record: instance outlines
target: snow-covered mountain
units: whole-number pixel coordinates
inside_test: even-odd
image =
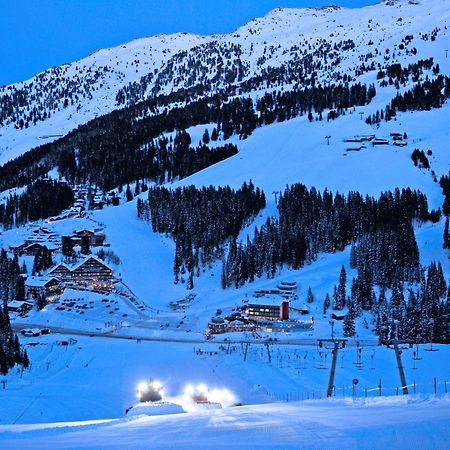
[[[212,39],[183,32],[171,35],[160,35],[136,40],[114,48],[100,50],[81,60],[49,69],[37,75],[29,80],[0,88],[0,117],[1,131],[0,156],[2,163],[35,146],[48,142],[97,116],[108,113],[117,107],[116,96],[120,89],[129,84],[137,82],[144,76],[153,76],[176,53],[183,51]]]
[[[404,65],[432,56],[444,72],[449,68],[445,42],[450,32],[447,28],[450,16],[445,0],[412,2],[386,2],[356,10],[333,7],[302,9],[277,8],[262,18],[253,20],[229,35],[201,36],[180,33],[139,39],[115,48],[101,50],[80,61],[47,70],[27,81],[0,88],[0,162],[4,162],[40,144],[51,141],[93,118],[129,104],[160,94],[167,94],[180,89],[190,89],[197,95],[206,95],[234,87],[240,93],[254,92],[257,97],[263,90],[300,85],[307,80],[322,84],[356,80],[364,82],[371,80],[379,69],[397,62]]]
[[[450,310],[450,300],[444,288],[430,311],[422,294],[438,283],[428,267],[439,264],[443,281],[450,279],[449,249],[442,248],[446,217],[441,212],[446,195],[439,180],[449,174],[450,52],[450,6],[448,0],[390,1],[354,10],[335,7],[298,9],[278,8],[226,35],[204,36],[181,34],[140,39],[119,47],[102,50],[82,60],[43,72],[30,80],[0,89],[0,180],[0,213],[9,218],[7,204],[20,210],[0,231],[0,244],[12,259],[24,243],[59,243],[77,231],[101,233],[107,245],[90,249],[110,264],[118,287],[109,292],[69,284],[59,302],[31,310],[25,317],[11,312],[14,329],[50,327],[49,336],[23,337],[32,365],[26,370],[14,369],[2,378],[4,402],[0,402],[0,443],[10,448],[101,448],[128,447],[144,448],[229,446],[238,437],[241,447],[304,448],[402,447],[417,440],[425,449],[443,446],[450,436],[446,397],[450,364],[448,343],[433,348],[428,340],[445,341],[446,329],[434,330],[430,315],[439,307]],[[186,231],[182,225],[161,233],[137,213],[149,196],[144,187],[228,187],[237,190],[250,181],[265,193],[265,206],[247,218],[237,234],[234,252],[241,251],[269,219],[281,217],[278,201],[286,186],[301,183],[320,192],[317,200],[360,192],[359,208],[351,219],[359,223],[364,201],[374,204],[382,192],[406,188],[424,193],[429,211],[422,217],[411,215],[405,227],[388,237],[409,236],[417,243],[417,264],[428,278],[401,280],[401,287],[373,284],[371,294],[380,303],[357,313],[353,337],[344,333],[344,316],[350,316],[350,306],[324,308],[327,294],[331,297],[345,267],[347,297],[353,296],[362,271],[354,262],[356,251],[351,239],[328,249],[311,249],[303,265],[281,263],[224,290],[224,266],[235,240],[226,238],[210,260],[198,247],[174,278],[181,253],[193,243],[176,239],[175,232]],[[182,393],[187,382],[229,389],[244,407],[147,418],[124,418],[125,411],[135,400],[135,385],[151,376],[163,382],[169,402],[183,403]],[[250,331],[204,336],[211,321],[234,323],[235,313],[251,301],[280,302],[278,286],[285,281],[298,283],[292,313],[312,317],[313,327],[291,332]],[[381,315],[395,293],[404,293],[398,302],[407,316],[421,298],[419,343],[401,347],[403,366],[411,396],[406,400],[387,398],[403,391],[394,349],[379,344],[380,328],[400,323],[400,319]],[[11,196],[32,193],[33,181],[45,177],[56,179],[63,175],[62,189],[73,189],[77,198],[73,206],[46,219],[29,220],[35,199],[26,198],[18,207]],[[325,400],[333,349],[329,338],[347,338],[346,347],[339,350],[333,395],[344,400]],[[64,262],[73,269],[84,256],[77,248],[75,257],[54,253],[53,263]],[[205,216],[226,220],[227,211],[218,210],[213,195]],[[386,212],[395,211],[400,201],[398,192],[384,197]],[[333,213],[322,212],[313,236],[324,230]],[[36,261],[32,253],[19,256],[20,265],[26,264],[29,276]],[[351,230],[345,214],[335,228]],[[226,156],[201,160],[214,151],[224,151]],[[192,209],[172,208],[189,219]],[[220,219],[209,221],[211,236]],[[392,259],[394,271],[401,261]]]

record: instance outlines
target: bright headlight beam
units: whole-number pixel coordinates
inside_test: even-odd
[[[153,381],[152,383],[152,387],[157,390],[160,390],[163,386],[161,382],[157,381]]]
[[[144,382],[140,382],[137,387],[138,391],[140,392],[144,392],[148,390],[148,383]]]

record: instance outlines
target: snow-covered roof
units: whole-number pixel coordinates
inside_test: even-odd
[[[49,272],[49,274],[53,273],[56,270],[60,268],[63,268],[69,271],[71,271],[71,268],[64,263],[60,263],[50,269]]]
[[[54,280],[56,281],[56,278],[47,276],[37,277],[39,276],[31,276],[30,278],[29,276],[25,282],[25,286],[32,287],[44,287],[49,283]]]
[[[28,328],[23,330],[26,332],[28,332],[38,335],[42,332],[41,331],[39,328]]]
[[[23,306],[24,305],[31,305],[31,303],[26,301],[13,300],[8,303],[8,307],[13,308],[19,308]]]
[[[36,246],[45,247],[49,250],[51,251],[53,250],[57,250],[59,247],[47,241],[42,241],[44,242],[33,242],[28,245],[24,250],[26,251],[30,248]]]
[[[26,245],[23,241],[22,243],[14,243],[9,245],[9,248],[12,249],[17,249],[23,247],[27,246]]]
[[[110,267],[102,260],[96,256],[94,255],[89,255],[89,256],[79,263],[74,267],[73,267],[72,271],[74,271],[81,267],[82,266],[87,262],[92,259],[106,267],[112,271],[113,269]]]
[[[7,306],[9,307],[7,308],[20,308],[23,304],[24,303],[23,301],[13,300],[9,302]]]
[[[262,306],[271,306],[271,307],[275,306],[279,307],[285,300],[278,296],[276,297],[266,296],[259,298],[250,298],[246,307],[253,306],[253,305]]]

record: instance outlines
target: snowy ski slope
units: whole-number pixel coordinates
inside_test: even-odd
[[[220,260],[195,278],[194,299],[185,310],[175,311],[169,303],[184,299],[188,293],[184,284],[173,285],[174,242],[168,237],[152,233],[150,225],[136,219],[136,200],[92,213],[85,219],[65,220],[45,225],[62,236],[77,228],[103,226],[107,241],[121,261],[114,271],[146,306],[147,320],[118,300],[121,312],[129,315],[124,326],[117,330],[108,325],[105,309],[95,294],[85,300],[96,304],[83,323],[77,325],[78,316],[49,308],[28,318],[31,323],[105,333],[105,337],[74,336],[77,342],[62,346],[71,333],[24,339],[33,367],[24,373],[10,372],[0,405],[0,447],[7,448],[165,448],[169,445],[180,448],[253,448],[405,448],[419,445],[423,448],[446,448],[450,436],[448,398],[434,399],[432,380],[438,378],[438,397],[445,397],[444,381],[450,379],[449,348],[439,345],[439,352],[427,352],[420,346],[422,360],[413,359],[414,348],[403,349],[407,383],[415,382],[420,398],[376,398],[378,379],[383,378],[384,395],[394,395],[400,383],[392,349],[375,346],[376,336],[361,324],[368,314],[357,321],[357,339],[370,343],[363,350],[363,368],[354,367],[356,340],[343,352],[336,374],[337,397],[350,395],[353,377],[360,381],[357,401],[345,400],[279,403],[290,396],[295,400],[314,395],[323,396],[328,379],[331,351],[315,346],[316,338],[330,337],[330,325],[321,313],[324,298],[338,281],[340,268],[344,264],[350,281],[349,249],[337,254],[321,254],[316,261],[298,271],[283,269],[272,279],[263,278],[241,288],[223,291],[220,286]],[[445,56],[449,41],[450,6],[447,0],[422,0],[415,2],[400,1],[353,10],[337,8],[313,9],[276,9],[263,18],[253,20],[230,35],[205,37],[181,34],[140,39],[113,49],[102,50],[84,59],[15,86],[28,88],[33,95],[60,76],[62,85],[77,79],[92,80],[91,90],[76,104],[57,108],[50,117],[20,131],[9,123],[0,128],[0,164],[95,117],[116,109],[116,92],[154,70],[178,75],[160,89],[166,93],[186,85],[183,68],[190,55],[199,55],[211,45],[227,60],[226,47],[239,45],[246,80],[266,68],[280,66],[326,39],[334,43],[353,38],[356,48],[340,52],[341,62],[332,70],[319,70],[318,79],[327,83],[335,72],[354,74],[354,70],[375,47],[380,51],[369,60],[383,67],[398,61],[404,65],[432,56],[443,74],[450,75],[450,59]],[[431,208],[442,206],[442,193],[430,170],[438,177],[450,171],[448,118],[450,103],[437,110],[398,114],[396,120],[380,123],[379,127],[366,125],[364,118],[387,105],[396,92],[395,87],[377,87],[377,95],[370,105],[353,110],[333,121],[312,121],[302,117],[257,129],[247,140],[229,139],[239,147],[239,154],[169,186],[229,185],[235,189],[250,179],[267,194],[267,207],[241,234],[242,240],[269,216],[276,214],[275,195],[293,182],[344,193],[355,190],[374,196],[385,190],[408,186],[426,193]],[[299,282],[299,304],[304,303],[309,285],[317,298],[310,308],[316,319],[315,330],[278,338],[282,339],[305,339],[306,345],[273,345],[271,363],[264,345],[252,344],[245,363],[242,346],[205,342],[204,330],[218,307],[231,310],[257,289],[269,289],[285,279]],[[232,389],[244,407],[153,418],[123,418],[124,410],[134,402],[135,384],[153,375],[165,382],[171,396],[176,397],[188,381]],[[450,275],[449,253],[441,248],[444,222],[415,226],[422,264],[440,260],[447,279]],[[408,133],[407,147],[381,146],[350,153],[344,140],[364,133],[389,138],[391,132]],[[413,149],[432,150],[431,170],[417,169],[410,158]],[[28,230],[24,227],[1,233],[0,246],[6,247],[21,240]],[[158,339],[198,339],[201,343],[138,342],[128,336]],[[413,34],[417,55],[408,54],[397,47],[407,34]],[[195,144],[212,124],[204,124],[188,130]],[[368,84],[377,82],[375,69],[354,79]],[[420,34],[428,34],[440,27],[436,40],[421,40]],[[97,80],[94,71],[106,65],[110,68]],[[149,96],[153,88],[154,77],[143,95]],[[257,99],[265,88],[248,94]],[[335,336],[342,336],[342,326],[336,326]],[[368,389],[370,399],[365,401],[364,389]]]

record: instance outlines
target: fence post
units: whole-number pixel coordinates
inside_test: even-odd
[[[437,381],[435,377],[434,378],[434,394],[437,394]]]
[[[383,395],[382,394],[382,386],[381,377],[379,380],[379,387],[378,385],[379,391],[379,396]]]
[[[398,396],[399,389],[397,386],[396,391],[396,395]]]
[[[447,388],[447,381],[444,381],[445,390],[445,394],[447,394],[448,393]]]
[[[414,395],[415,393],[416,395],[416,384],[414,379],[413,384]]]
[[[367,399],[368,393],[367,388],[365,388],[365,396]]]

